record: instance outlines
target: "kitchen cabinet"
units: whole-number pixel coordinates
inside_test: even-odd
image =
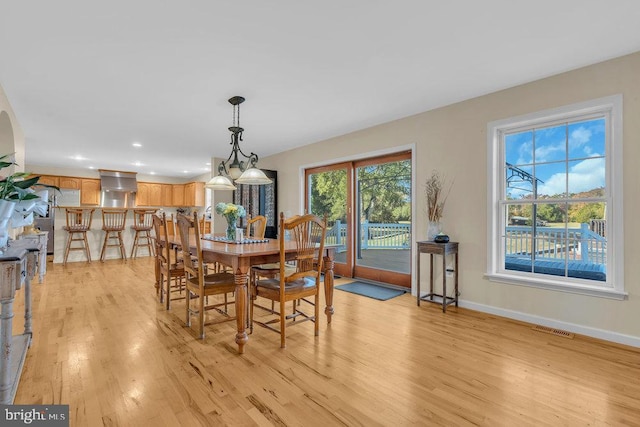
[[[62,189],[80,189],[81,191],[81,180],[80,178],[70,177],[61,176],[60,178],[59,176],[59,187]],[[99,179],[98,182],[99,184]]]
[[[185,185],[183,184],[173,184],[172,187],[172,205],[175,206],[185,206]]]
[[[162,184],[156,183],[152,183],[148,185],[150,190],[149,193],[149,206],[163,206],[162,193]]]
[[[143,207],[150,206],[150,184],[143,182],[138,182],[137,185],[136,202],[136,206]]]
[[[163,188],[163,184],[157,183],[142,182],[138,182],[137,185],[138,189],[136,195],[136,206],[142,207],[157,206],[168,206],[164,201],[162,192]]]
[[[173,206],[173,194],[172,185],[170,184],[161,184],[161,197],[162,203],[160,205],[170,207],[168,206]]]
[[[169,184],[146,182],[137,182],[136,207],[179,207],[183,206],[196,207],[202,207],[205,203],[205,182],[193,182],[182,184]],[[46,175],[40,175],[39,183],[57,186],[62,189],[76,189],[81,190],[81,205],[100,205],[101,188],[99,179]]]
[[[82,178],[84,179],[80,179],[80,185],[81,205],[100,205],[100,190],[101,188],[99,179],[86,179]]]
[[[192,182],[185,184],[184,202],[186,206],[204,206],[204,182]]]

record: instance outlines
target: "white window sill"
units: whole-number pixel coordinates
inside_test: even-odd
[[[517,274],[497,273],[487,273],[483,276],[490,281],[521,286],[525,286],[590,296],[621,300],[627,299],[628,294],[605,284],[599,286],[587,284],[579,281],[569,283],[563,281]]]

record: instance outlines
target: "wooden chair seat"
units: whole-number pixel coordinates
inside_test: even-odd
[[[251,267],[257,271],[255,272],[264,271],[265,273],[269,273],[276,270],[279,272],[280,266],[279,268],[279,263],[267,263],[269,264],[265,264],[257,265],[253,267]]]
[[[220,289],[225,288],[225,292],[234,292],[235,288],[234,275],[226,272],[219,273],[214,273],[203,276],[204,281],[205,295],[207,295],[206,290],[215,288],[216,293],[220,293]],[[187,281],[188,288],[198,292],[199,282],[197,277],[190,277]]]
[[[180,259],[180,262],[170,264],[169,268],[172,270],[184,270],[184,264]]]
[[[301,295],[301,297],[312,295],[316,286],[315,280],[312,278],[303,278],[285,283],[285,293],[292,292],[299,292],[304,293],[305,290],[312,290],[312,293],[308,295]],[[266,279],[259,281],[259,285],[262,289],[261,296],[267,298],[277,301],[279,301],[280,283],[280,279]],[[273,294],[266,295],[269,291],[273,291]]]

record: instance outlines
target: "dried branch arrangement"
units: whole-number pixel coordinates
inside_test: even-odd
[[[431,176],[426,181],[425,193],[427,198],[427,208],[428,220],[434,222],[439,222],[443,214],[444,206],[452,186],[454,182],[451,182],[445,192],[445,187],[447,187],[447,182],[444,176],[442,176],[435,170],[433,170]]]

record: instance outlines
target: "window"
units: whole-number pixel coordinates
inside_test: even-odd
[[[622,96],[617,95],[588,102],[489,123],[488,128],[489,175],[488,254],[487,277],[491,280],[619,299],[624,298],[622,239]]]

